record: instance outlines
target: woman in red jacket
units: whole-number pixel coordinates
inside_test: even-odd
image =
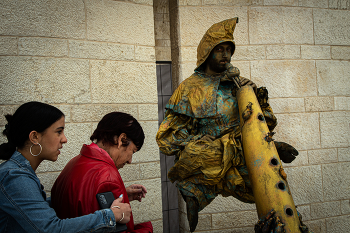
[[[57,179],[52,189],[52,205],[57,214],[60,218],[72,218],[92,213],[100,209],[95,194],[111,191],[116,199],[123,194],[124,203],[135,200],[141,201],[147,192],[146,188],[142,185],[135,184],[125,188],[123,181],[118,171],[123,165],[132,163],[132,156],[136,151],[140,150],[144,142],[144,133],[142,128],[136,119],[129,114],[118,112],[113,112],[104,116],[90,138],[93,142],[89,145],[84,144],[79,155],[70,160]],[[129,223],[127,223],[127,232],[148,233],[153,233],[153,228],[151,222],[147,222],[134,225],[132,214]]]

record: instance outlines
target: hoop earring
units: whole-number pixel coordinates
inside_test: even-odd
[[[32,156],[36,156],[40,155],[40,154],[42,151],[42,145],[41,147],[40,143],[35,144],[33,143],[30,148],[30,152]],[[40,147],[40,152],[39,153],[35,155],[32,153],[32,149],[33,145],[39,145]]]

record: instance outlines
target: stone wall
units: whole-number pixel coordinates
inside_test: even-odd
[[[330,0],[309,1],[291,0],[287,1],[275,0],[178,0],[179,23],[177,27],[179,42],[174,48],[179,55],[178,81],[182,81],[191,75],[196,65],[196,48],[206,30],[214,23],[237,16],[239,20],[234,33],[236,50],[231,63],[241,69],[241,75],[252,80],[259,86],[265,86],[269,89],[270,103],[279,121],[274,138],[294,145],[301,153],[291,165],[285,165],[289,183],[295,203],[304,220],[313,232],[350,232],[350,147],[350,2]],[[232,198],[218,197],[200,213],[197,232],[253,232],[253,225],[258,220],[254,205],[242,203]],[[181,232],[188,232],[185,203],[180,199],[180,222]]]
[[[45,187],[46,192],[50,192],[53,182],[68,161],[78,154],[83,143],[90,143],[89,138],[100,119],[107,113],[113,111],[122,111],[132,114],[143,126],[147,138],[142,149],[133,156],[133,163],[120,170],[126,185],[139,182],[148,188],[147,197],[140,203],[132,203],[135,223],[152,220],[155,232],[162,232],[161,191],[159,152],[154,138],[158,127],[154,23],[153,0],[130,0],[126,1],[98,0],[64,0],[48,1],[4,0],[0,4],[0,127],[1,133],[5,124],[4,114],[13,112],[22,103],[35,100],[53,104],[62,110],[66,116],[66,135],[68,140],[57,162],[43,162],[37,170],[37,174]],[[1,134],[0,141],[4,143],[5,139]]]

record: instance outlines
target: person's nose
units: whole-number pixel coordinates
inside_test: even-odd
[[[224,51],[223,54],[223,58],[228,58],[229,54],[229,52],[228,51]]]
[[[132,162],[132,157],[126,162],[129,164],[133,163]]]
[[[67,143],[67,139],[65,135],[63,133],[63,139],[60,141],[63,143]]]

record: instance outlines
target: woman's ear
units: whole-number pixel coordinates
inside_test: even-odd
[[[33,130],[33,132],[32,130],[29,134],[29,139],[31,143],[36,144],[38,143],[40,136],[38,132]]]

